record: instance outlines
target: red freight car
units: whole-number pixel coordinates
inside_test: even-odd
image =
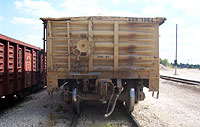
[[[43,87],[45,84],[46,78],[45,74],[46,74],[45,66],[45,62],[44,58],[46,58],[45,52],[39,48],[15,39],[8,37],[4,35],[0,34],[0,98],[3,96],[7,97],[15,95],[19,95],[20,96],[25,94],[23,93],[27,92],[27,90],[39,88]]]

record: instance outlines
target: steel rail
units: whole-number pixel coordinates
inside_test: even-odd
[[[120,109],[123,109],[123,113],[125,113],[125,114],[129,120],[129,122],[133,125],[130,127],[141,127],[141,126],[132,113],[127,111],[125,106],[122,104],[120,104]]]
[[[183,83],[191,85],[200,85],[200,81],[191,80],[187,79],[180,78],[168,76],[160,75],[160,78],[163,79],[172,81],[176,82]]]
[[[128,120],[131,124],[131,127],[141,127],[141,126],[133,115],[132,113],[128,113],[124,105],[120,103],[118,103],[116,109],[117,107],[118,111],[123,112],[126,118],[128,118]],[[82,110],[81,109],[79,114],[75,113],[74,114],[73,118],[71,122],[70,127],[76,127],[78,124],[78,120],[81,115]]]
[[[78,119],[80,115],[80,113],[74,113],[73,119],[72,120],[70,124],[70,127],[76,127]]]
[[[126,111],[126,116],[127,116],[132,125],[132,127],[141,127],[141,126],[134,116],[133,115],[132,113],[127,113]]]

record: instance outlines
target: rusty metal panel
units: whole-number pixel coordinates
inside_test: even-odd
[[[23,82],[24,78],[23,80],[22,67],[22,58],[23,54],[21,53],[23,53],[22,49],[23,48],[18,46],[18,54],[16,55],[18,55],[17,59],[18,57],[17,62],[17,69],[18,73],[17,71],[18,75],[17,81],[18,81],[17,91],[21,90],[23,87]]]
[[[5,42],[5,45],[4,52],[5,50],[4,55],[5,59],[4,64],[4,73],[5,71],[4,76],[4,94],[9,94],[9,85],[10,87],[9,80],[9,47],[10,43],[9,42]]]
[[[26,49],[25,60],[26,60],[25,65],[25,71],[30,72],[32,69],[32,58],[31,60],[32,56],[31,51],[28,49]]]
[[[38,60],[40,60],[36,58],[36,52],[41,52],[40,48],[30,45],[18,40],[8,37],[4,35],[0,34],[0,97],[8,95],[21,90],[25,88],[30,86],[29,84],[37,85],[37,79],[35,79],[41,76],[36,76],[36,70],[37,72],[36,65]],[[38,75],[41,75],[40,71],[38,71]],[[34,52],[31,54],[30,50]]]
[[[18,56],[19,46],[17,43],[14,47],[14,91],[17,91],[19,86],[19,85],[18,82],[19,84],[18,79]]]
[[[18,50],[18,72],[22,72],[22,48],[19,47]]]
[[[9,48],[9,67],[8,70],[9,68],[9,72],[14,72],[14,46],[10,45]],[[10,79],[11,80],[12,80],[11,76]]]
[[[18,60],[17,56],[18,48],[17,50],[18,46],[16,44],[9,42],[8,58],[8,67],[9,79],[8,77],[9,81],[8,80],[9,84],[6,84],[6,88],[8,89],[8,93],[6,94],[10,94],[18,90],[19,85],[18,84],[18,72],[17,68],[18,64],[17,61],[18,63],[17,59]]]
[[[0,73],[3,73],[4,71],[4,44],[2,43],[0,43]]]
[[[87,74],[91,72],[101,72],[101,75],[97,78],[108,78],[112,79],[116,78],[135,79],[149,79],[150,81],[149,86],[150,90],[159,90],[159,81],[154,79],[159,76],[159,26],[167,19],[163,18],[148,18],[126,17],[110,17],[96,16],[94,17],[80,17],[58,18],[41,18],[47,25],[47,75],[49,84],[51,84],[50,88],[56,88],[57,85],[55,80],[65,78],[65,79],[80,78],[86,78],[81,75],[75,76],[70,75],[70,73],[75,72]],[[88,76],[87,78],[96,78],[96,76]]]
[[[37,55],[36,51],[32,50],[32,78],[33,82],[32,80],[32,85],[36,85],[37,83],[38,78],[37,77]],[[41,77],[40,76],[40,78],[41,78]]]
[[[0,42],[0,97],[3,96],[4,92],[4,44]]]
[[[36,53],[37,52],[33,51],[33,71],[36,72]]]
[[[27,49],[26,48],[25,57],[25,81],[26,79],[25,83],[26,87],[28,87],[32,85],[32,55],[31,50]]]

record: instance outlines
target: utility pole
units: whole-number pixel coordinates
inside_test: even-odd
[[[178,24],[176,24],[176,47],[175,60],[174,62],[175,66],[175,75],[177,75],[177,34]]]

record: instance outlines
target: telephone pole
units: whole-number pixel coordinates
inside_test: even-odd
[[[176,24],[176,47],[175,60],[174,62],[175,66],[175,75],[177,75],[177,34],[178,24]]]

